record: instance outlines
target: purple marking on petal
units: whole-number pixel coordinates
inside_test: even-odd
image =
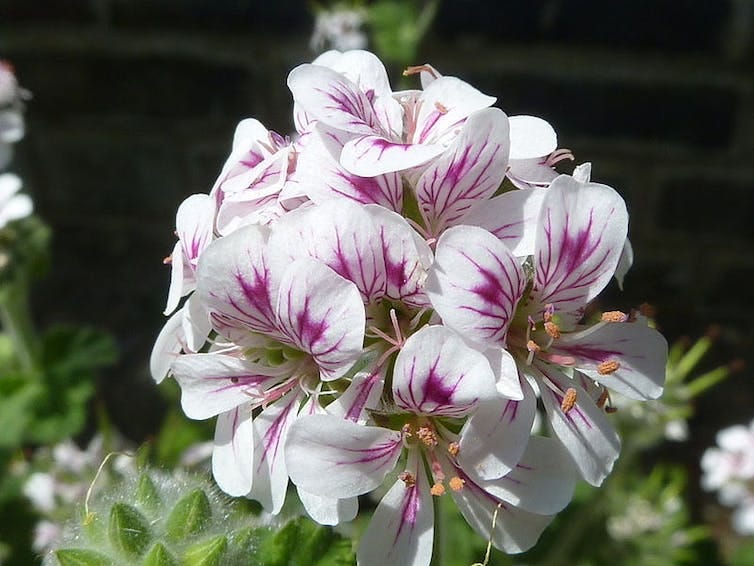
[[[430,114],[429,114],[419,136],[418,143],[426,143],[427,139],[432,132],[432,130],[439,119],[443,114],[439,110],[435,110]]]
[[[347,412],[345,416],[346,419],[356,422],[358,421],[365,407],[373,388],[380,383],[382,376],[381,372],[377,369],[361,387]]]
[[[539,252],[538,256],[536,277],[537,289],[554,286],[538,299],[543,303],[548,303],[550,298],[569,289],[572,294],[556,297],[560,301],[568,301],[580,299],[587,295],[588,287],[605,275],[605,263],[615,255],[611,249],[605,248],[600,256],[595,259],[591,257],[600,250],[604,233],[615,210],[611,209],[604,219],[600,219],[602,226],[595,228],[594,208],[590,209],[587,224],[572,234],[569,230],[571,219],[570,214],[565,212],[562,232],[557,241],[553,232],[552,208],[548,208],[543,226],[546,237],[546,254]],[[583,272],[579,271],[585,263],[593,264],[591,268]]]
[[[506,329],[519,294],[521,285],[515,285],[506,267],[492,251],[488,249],[490,257],[495,263],[505,280],[500,279],[498,275],[478,263],[470,256],[459,250],[460,254],[475,267],[485,282],[468,290],[479,296],[485,304],[491,307],[484,309],[468,305],[460,305],[461,309],[477,313],[500,321],[499,326],[492,326],[481,328],[491,331],[492,336]]]
[[[354,459],[350,459],[346,461],[336,462],[337,466],[344,465],[361,464],[374,462],[378,462],[377,468],[382,467],[383,464],[378,461],[391,459],[396,449],[402,449],[401,440],[395,441],[388,441],[378,444],[373,447],[366,449],[355,449],[339,446],[338,449],[343,452],[350,452],[363,455]]]
[[[297,406],[297,402],[290,402],[296,400],[297,395],[289,393],[275,402],[278,403],[287,402],[287,405],[275,419],[267,430],[262,440],[263,448],[258,467],[257,468],[257,473],[261,473],[262,467],[268,456],[271,456],[270,461],[276,460],[279,451],[282,447],[282,443],[285,429],[286,422],[289,417],[289,413]],[[288,397],[292,399],[285,399]]]
[[[467,404],[461,405],[454,401],[453,396],[466,374],[457,375],[453,384],[447,384],[437,370],[437,362],[430,367],[427,376],[419,378],[416,367],[417,361],[414,356],[411,363],[410,373],[407,390],[409,395],[408,400],[403,394],[402,389],[394,389],[394,395],[404,408],[416,411],[420,414],[441,414],[445,416],[460,416],[466,414],[470,406],[477,402],[477,398]],[[415,385],[415,378],[419,381],[423,380],[422,385]],[[417,398],[416,393],[421,393],[421,399]]]
[[[393,543],[394,547],[406,525],[412,530],[414,530],[420,506],[420,502],[418,485],[413,486],[405,488],[402,504],[401,521],[399,528],[397,530]]]

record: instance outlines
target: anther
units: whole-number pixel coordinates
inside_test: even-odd
[[[577,391],[573,388],[568,388],[566,391],[561,403],[561,408],[563,412],[567,414],[575,406],[577,398]]]
[[[599,364],[597,367],[597,370],[600,375],[608,375],[613,373],[620,368],[620,363],[615,360],[609,360]]]
[[[169,255],[163,259],[163,264],[167,265],[172,263],[172,255]]]
[[[629,318],[627,314],[620,311],[607,311],[602,314],[601,319],[602,322],[626,322]]]
[[[459,444],[456,442],[450,442],[448,446],[447,450],[450,455],[454,457],[458,455],[460,448]]]
[[[530,339],[527,343],[526,346],[529,353],[527,359],[527,365],[531,365],[535,355],[537,353],[542,349],[535,341]]]
[[[437,482],[431,487],[430,491],[431,495],[439,497],[440,496],[444,495],[445,491],[445,488],[443,484],[439,482]]]
[[[544,328],[546,332],[551,338],[556,339],[560,338],[561,334],[559,326],[555,322],[549,321],[544,323]]]
[[[447,114],[448,112],[448,108],[446,107],[438,101],[436,101],[435,104],[435,108],[442,114]]]
[[[437,446],[438,442],[437,436],[435,432],[431,427],[425,426],[420,426],[416,432],[416,436],[428,447],[433,447]]]
[[[554,312],[554,308],[553,304],[546,304],[545,309],[543,313],[543,319],[545,323],[550,322],[553,320]]]
[[[408,76],[425,72],[429,73],[434,79],[438,78],[438,75],[434,68],[429,65],[425,64],[426,65],[409,66],[403,71],[402,76]]]
[[[412,437],[414,433],[413,428],[409,423],[407,423],[402,426],[401,430],[404,436],[408,438]]]
[[[465,483],[464,480],[454,475],[449,481],[449,486],[452,490],[457,492],[462,490]]]
[[[399,479],[405,483],[406,487],[411,488],[416,485],[416,478],[411,472],[405,471],[399,474]]]

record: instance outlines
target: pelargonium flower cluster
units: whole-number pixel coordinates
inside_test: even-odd
[[[719,431],[716,438],[717,446],[709,448],[705,451],[701,459],[702,477],[702,487],[708,491],[717,491],[719,502],[724,505],[735,508],[732,519],[734,529],[741,535],[754,535],[754,420],[748,425],[735,425]]]
[[[630,262],[625,201],[612,188],[591,181],[588,163],[567,176],[556,173],[554,164],[573,155],[557,147],[556,133],[547,121],[531,116],[507,116],[490,97],[457,77],[443,76],[428,64],[405,71],[420,77],[421,89],[394,92],[380,59],[367,51],[330,52],[294,69],[287,78],[294,102],[295,137],[283,137],[251,119],[239,123],[230,155],[210,193],[192,195],[177,209],[177,242],[170,258],[172,277],[166,314],[173,313],[157,340],[150,364],[157,382],[171,374],[181,386],[183,411],[192,419],[217,418],[211,469],[219,486],[229,494],[257,499],[271,514],[280,511],[291,479],[308,514],[323,525],[354,519],[360,496],[387,487],[361,540],[358,555],[360,564],[428,564],[433,550],[434,497],[452,497],[468,524],[502,550],[513,553],[529,549],[555,514],[567,505],[578,477],[596,486],[606,478],[619,454],[620,441],[609,419],[611,390],[635,399],[657,398],[662,392],[667,342],[641,318],[613,310],[594,321],[585,319],[586,308],[614,276],[622,278]],[[550,427],[546,435],[531,434],[536,411],[543,410]]]

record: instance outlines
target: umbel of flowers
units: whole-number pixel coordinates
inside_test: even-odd
[[[181,385],[183,411],[193,419],[217,418],[211,469],[219,486],[230,495],[255,498],[272,514],[280,512],[291,480],[307,513],[321,524],[338,524],[358,515],[358,497],[386,487],[359,545],[359,564],[428,564],[433,550],[434,497],[451,497],[469,525],[499,548],[512,554],[531,548],[554,515],[568,504],[578,477],[598,486],[611,471],[621,446],[610,420],[611,390],[634,399],[656,398],[662,393],[667,342],[642,317],[614,311],[586,321],[586,308],[614,276],[620,280],[630,264],[627,210],[621,197],[610,187],[590,181],[590,165],[579,165],[572,175],[558,175],[553,165],[573,155],[558,148],[554,129],[539,117],[506,115],[488,95],[427,65],[405,71],[419,76],[422,89],[394,92],[381,62],[367,51],[329,52],[293,70],[288,78],[297,133],[289,140],[250,118],[239,123],[230,155],[210,193],[192,195],[179,206],[176,222],[178,241],[169,259],[173,271],[166,314],[172,313],[156,343],[151,362],[156,381],[170,374]],[[545,411],[545,433],[532,434],[536,411]]]

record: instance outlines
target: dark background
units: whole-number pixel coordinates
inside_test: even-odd
[[[12,60],[21,83],[35,94],[27,109],[28,135],[19,145],[12,169],[22,175],[41,215],[54,229],[52,270],[35,288],[35,311],[40,323],[63,322],[89,323],[114,333],[122,354],[118,365],[100,377],[99,392],[119,428],[138,442],[157,430],[165,404],[147,372],[148,354],[162,323],[170,271],[161,261],[172,250],[175,210],[188,194],[208,191],[229,150],[235,123],[252,115],[283,134],[291,130],[291,99],[284,82],[290,68],[315,56],[307,47],[313,21],[302,2],[207,0],[35,0],[0,0],[0,57]],[[417,63],[430,62],[445,74],[457,75],[497,98],[507,114],[536,114],[549,120],[558,131],[561,146],[573,149],[579,162],[593,161],[593,179],[616,187],[628,202],[636,261],[622,294],[612,285],[603,301],[606,307],[628,309],[647,301],[656,307],[658,324],[670,340],[703,335],[711,325],[719,326],[719,338],[704,368],[743,358],[748,366],[698,402],[690,442],[668,450],[687,462],[694,486],[700,454],[719,428],[754,418],[754,309],[754,1],[750,0],[507,0],[445,0]]]

